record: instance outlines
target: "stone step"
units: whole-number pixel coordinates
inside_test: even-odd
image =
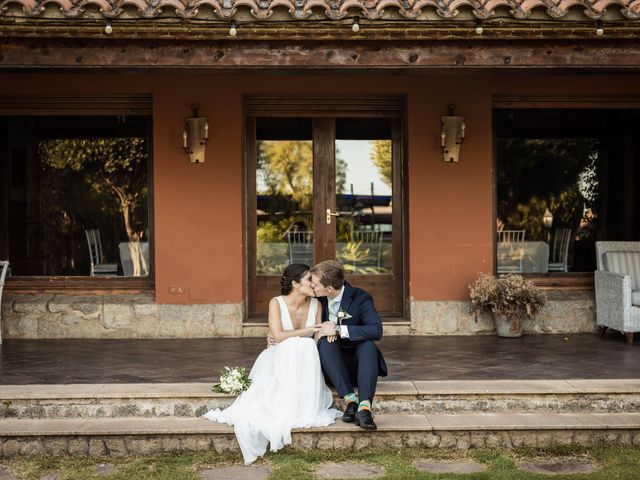
[[[624,412],[640,411],[640,380],[579,380],[424,381],[380,382],[375,399],[375,410],[380,413],[404,413],[419,414],[485,412],[537,413]],[[87,384],[0,386],[0,418],[149,417],[198,417],[211,408],[224,408],[232,402],[234,397],[213,392],[212,384],[186,383],[182,384]],[[335,398],[336,406],[341,407],[340,399]]]
[[[504,447],[508,448],[524,446],[537,447],[574,444],[589,445],[600,443],[640,444],[640,413],[534,414],[530,413],[508,414],[483,413],[446,415],[377,414],[378,431],[372,432],[364,431],[354,425],[339,421],[329,427],[293,430],[293,447],[308,450],[322,450],[378,447],[382,445],[393,448],[424,446],[434,448]],[[19,455],[64,454],[101,456],[138,455],[185,450],[226,452],[239,450],[232,428],[200,418],[168,418],[0,419],[0,443],[2,456],[7,458]]]

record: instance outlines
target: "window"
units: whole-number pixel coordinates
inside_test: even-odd
[[[0,255],[9,258],[13,276],[148,276],[150,271],[149,242],[151,233],[149,220],[151,117],[142,115],[132,116],[115,115],[91,116],[0,116],[0,192],[1,220]]]
[[[599,240],[640,240],[640,175],[640,110],[588,109],[506,109],[496,108],[494,112],[497,212],[497,269],[499,273],[515,271],[526,273],[565,272],[592,272],[595,268],[595,242]]]

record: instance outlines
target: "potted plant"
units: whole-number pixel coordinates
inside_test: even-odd
[[[523,322],[525,318],[530,318],[536,315],[546,303],[546,296],[542,290],[531,282],[524,279],[521,275],[513,274],[497,277],[481,273],[476,281],[469,286],[472,305],[475,312],[490,312],[494,319],[498,336],[509,337],[518,337],[522,335]]]

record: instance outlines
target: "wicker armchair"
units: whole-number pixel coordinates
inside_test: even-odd
[[[603,335],[607,328],[612,328],[622,332],[626,335],[628,344],[633,344],[633,333],[640,331],[640,242],[596,241],[597,267],[595,274],[595,288],[597,321]]]

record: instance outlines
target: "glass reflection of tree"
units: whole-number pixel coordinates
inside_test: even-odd
[[[266,187],[266,191],[258,191],[258,194],[265,194],[269,195],[275,209],[281,206],[288,206],[287,210],[307,210],[311,209],[313,180],[312,170],[313,160],[312,141],[260,141],[259,145],[258,170]]]
[[[108,218],[116,214],[121,216],[124,231],[129,241],[137,241],[143,237],[146,224],[148,190],[147,185],[147,147],[145,138],[87,138],[81,139],[54,139],[41,141],[38,146],[38,153],[42,167],[42,187],[43,214],[50,231],[44,233],[48,243],[64,240],[65,235],[84,240],[82,229],[98,226],[103,222],[109,225]],[[67,271],[79,267],[73,264],[74,252],[67,252],[66,266],[62,266],[65,260],[59,258],[58,263]],[[67,249],[62,245],[58,248],[48,250],[62,253]],[[103,242],[110,241],[103,235]]]
[[[259,208],[261,212],[258,216],[257,225],[257,239],[258,243],[257,260],[257,272],[261,274],[281,273],[286,265],[286,252],[281,248],[284,241],[283,234],[295,222],[303,222],[313,231],[313,145],[311,141],[284,140],[264,140],[257,143],[258,154],[257,163],[257,194],[261,197]],[[336,152],[336,189],[340,192],[346,182],[346,164]]]
[[[379,267],[377,258],[379,254],[377,245],[354,240],[354,231],[367,228],[377,229],[374,223],[365,226],[361,223],[362,217],[359,215],[364,207],[371,207],[371,222],[376,222],[374,213],[376,202],[375,194],[372,187],[370,205],[353,202],[351,206],[353,213],[350,219],[345,218],[339,224],[338,241],[347,242],[339,258],[348,274],[374,274],[389,273],[391,269],[387,262]],[[381,181],[392,189],[392,142],[388,140],[368,140],[370,159],[378,174]]]
[[[280,241],[282,233],[295,221],[304,221],[309,227],[313,228],[311,211],[313,207],[313,146],[311,141],[296,141],[283,140],[279,141],[258,141],[258,185],[257,194],[266,196],[267,200],[263,208],[269,217],[258,225],[258,241]],[[346,182],[346,163],[336,154],[336,187],[339,192]]]
[[[378,169],[378,172],[382,181],[391,188],[392,186],[392,143],[388,140],[376,140],[372,142],[372,153],[371,153],[373,162]]]
[[[497,140],[497,207],[498,219],[504,223],[507,229],[525,229],[528,240],[544,240],[545,229],[543,223],[544,212],[548,207],[554,216],[553,227],[569,227],[576,232],[588,213],[597,211],[598,194],[597,178],[594,173],[597,169],[598,145],[596,140],[588,138],[568,138],[526,139],[511,138]]]

